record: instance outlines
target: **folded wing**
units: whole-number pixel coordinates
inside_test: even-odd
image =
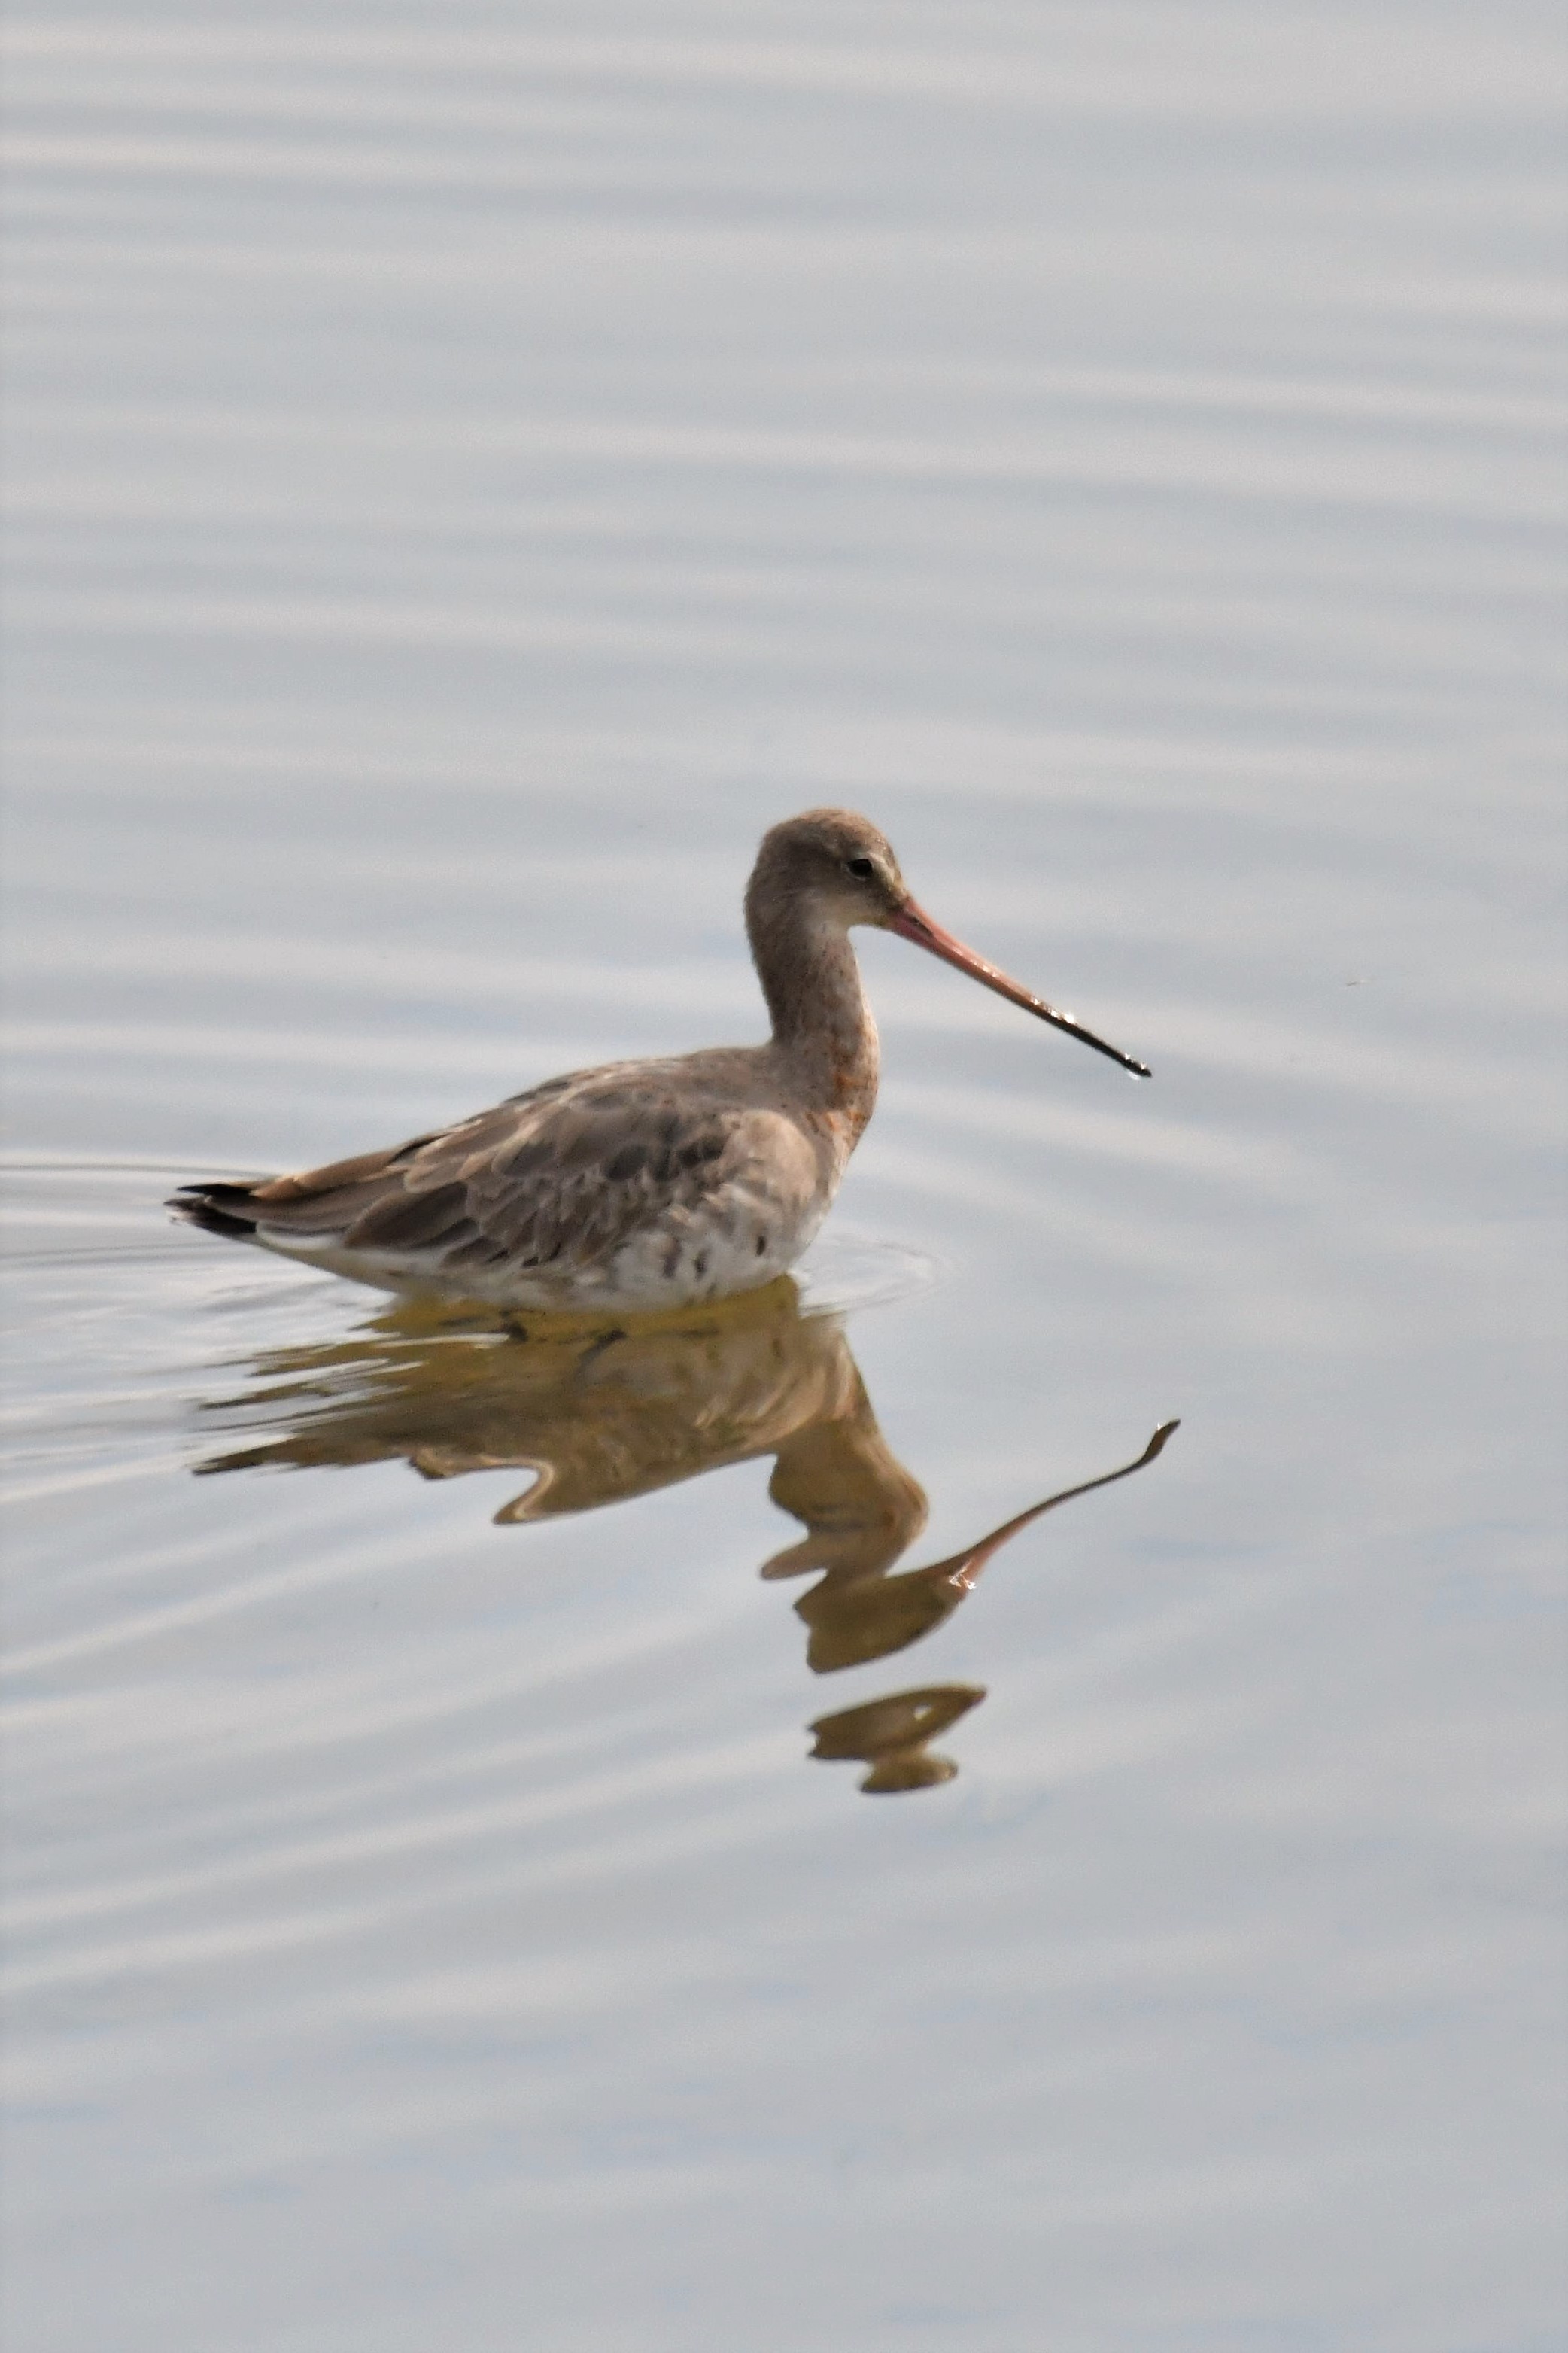
[[[643,1064],[634,1083],[611,1070],[552,1082],[443,1132],[299,1174],[245,1182],[195,1184],[184,1187],[169,1205],[195,1223],[288,1252],[450,1279],[505,1268],[574,1282],[610,1261],[626,1241],[694,1206],[723,1178],[726,1161],[744,1161],[750,1114],[734,1107],[706,1106],[687,1090],[662,1089]]]

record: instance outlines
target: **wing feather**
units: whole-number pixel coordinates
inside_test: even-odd
[[[559,1081],[433,1135],[417,1137],[400,1146],[246,1187],[225,1187],[221,1209],[287,1248],[291,1242],[474,1267],[506,1262],[578,1275],[609,1261],[634,1232],[700,1191],[700,1178],[724,1153],[742,1115],[718,1106],[706,1111],[656,1085],[595,1084],[592,1074],[571,1087]]]
[[[692,1212],[731,1175],[780,1192],[779,1209],[787,1214],[795,1188],[808,1193],[816,1180],[810,1148],[796,1132],[784,1153],[758,1131],[781,1124],[776,1115],[737,1102],[733,1083],[707,1094],[686,1066],[619,1068],[557,1080],[435,1134],[418,1136],[399,1146],[250,1185],[189,1188],[173,1206],[289,1250],[360,1252],[384,1268],[406,1257],[408,1274],[435,1278],[508,1266],[566,1284],[605,1270],[633,1237],[655,1231],[676,1247]]]

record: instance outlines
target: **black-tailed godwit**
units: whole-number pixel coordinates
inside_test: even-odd
[[[193,1223],[386,1290],[571,1314],[655,1312],[763,1286],[797,1261],[821,1225],[875,1105],[879,1040],[847,934],[857,923],[895,932],[1142,1077],[1147,1069],[1027,991],[942,929],[912,900],[886,837],[858,814],[818,808],[775,826],[763,839],[745,896],[746,930],[773,1026],[766,1044],[610,1064],[557,1078],[438,1132],[294,1175],[184,1186],[169,1205]]]

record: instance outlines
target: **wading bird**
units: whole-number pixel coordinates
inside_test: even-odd
[[[763,839],[744,902],[750,946],[773,1024],[766,1044],[614,1063],[554,1079],[437,1133],[300,1173],[238,1182],[192,1182],[168,1204],[188,1221],[384,1290],[571,1314],[659,1312],[763,1286],[794,1264],[817,1232],[875,1105],[879,1042],[847,934],[857,923],[895,932],[1142,1077],[1149,1071],[1016,984],[940,927],[912,900],[886,837],[860,815],[819,808],[777,825]]]

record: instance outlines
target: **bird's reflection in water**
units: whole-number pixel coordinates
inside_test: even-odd
[[[953,1683],[921,1687],[887,1695],[816,1720],[810,1727],[816,1738],[811,1755],[826,1760],[850,1760],[868,1763],[872,1768],[859,1785],[867,1793],[894,1793],[932,1786],[954,1778],[958,1768],[951,1758],[931,1753],[928,1744],[986,1696],[984,1686]]]
[[[944,1561],[895,1575],[892,1567],[926,1524],[926,1496],[882,1439],[842,1326],[831,1314],[805,1314],[787,1277],[763,1291],[683,1315],[610,1328],[531,1315],[520,1330],[487,1315],[402,1307],[382,1314],[348,1342],[269,1351],[252,1367],[262,1386],[203,1409],[253,1441],[197,1464],[205,1474],[268,1466],[342,1466],[402,1459],[428,1479],[513,1466],[533,1472],[532,1482],[494,1516],[502,1525],[538,1521],[629,1499],[729,1464],[772,1454],[771,1498],[805,1526],[805,1535],[763,1565],[764,1578],[817,1576],[795,1606],[807,1630],[807,1664],[819,1674],[869,1662],[921,1641],[955,1609],[1000,1548],[1025,1525],[1072,1497],[1131,1474],[1159,1453],[1175,1423],[1162,1424],[1136,1461],[1046,1498]],[[957,1767],[927,1746],[985,1695],[983,1687],[956,1683],[908,1689],[815,1721],[813,1756],[868,1764],[861,1788],[878,1793],[923,1788],[951,1778]]]

